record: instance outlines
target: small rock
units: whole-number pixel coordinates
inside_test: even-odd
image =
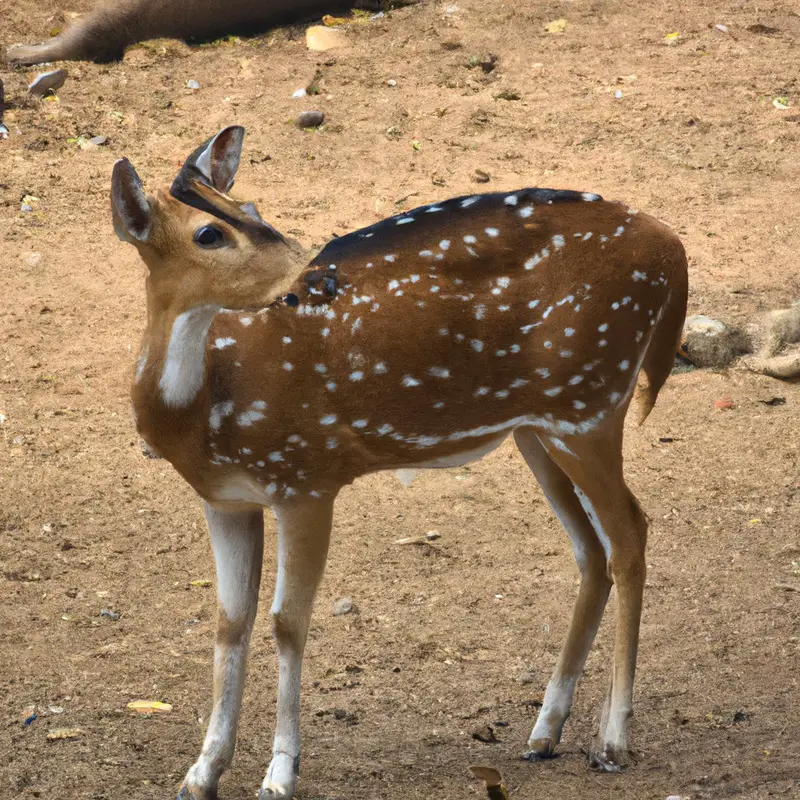
[[[398,82],[394,79],[390,79],[386,81],[388,87],[396,87]]]
[[[76,728],[57,728],[55,729],[51,729],[46,735],[46,739],[49,741],[66,740],[76,739],[83,736],[83,730]]]
[[[193,90],[198,90],[201,88],[199,81],[192,79],[188,79],[186,85],[187,88]]]
[[[301,88],[292,93],[292,97],[295,98],[302,98],[307,96],[307,91],[305,88]]]
[[[694,315],[685,321],[681,346],[681,355],[696,367],[715,368],[726,368],[741,355],[752,352],[753,347],[749,336],[742,330],[728,326],[721,322],[704,315]]]
[[[623,94],[622,90],[618,89],[617,89],[614,94],[615,98],[617,99],[621,99],[623,98]]]
[[[735,408],[735,402],[729,398],[722,398],[714,401],[714,408],[721,410],[731,410]]]
[[[106,617],[112,619],[110,620],[118,621],[121,616],[120,612],[104,608],[100,610],[99,615],[102,617]]]
[[[105,145],[108,143],[107,137],[100,135],[93,137],[89,140],[89,144],[97,147]]]
[[[0,138],[5,139],[7,139],[9,135],[9,131],[8,129],[4,124],[0,123]]]
[[[308,49],[315,52],[325,52],[329,50],[346,47],[348,43],[347,36],[340,30],[323,26],[310,26],[306,32],[306,41]]]
[[[488,183],[490,180],[490,174],[480,169],[476,169],[473,176],[473,181],[477,183]]]
[[[325,116],[324,112],[316,110],[311,110],[300,113],[297,118],[297,126],[302,129],[311,128],[315,128],[321,126],[325,120]]]
[[[524,672],[518,677],[518,682],[523,685],[535,683],[537,679],[535,673],[531,672]]]
[[[725,324],[706,315],[699,314],[691,316],[687,318],[684,324],[684,334],[687,335],[691,333],[702,333],[706,335],[716,335],[724,332],[726,328]]]
[[[22,203],[20,207],[20,211],[24,213],[29,213],[33,211],[33,206],[30,206],[32,205],[26,203]]]
[[[336,601],[333,606],[333,616],[341,616],[354,612],[354,605],[352,599],[348,597],[343,597]]]
[[[38,265],[42,258],[42,254],[38,252],[32,252],[25,254],[24,259],[26,263],[30,266],[34,267]]]
[[[62,69],[55,70],[38,74],[34,80],[28,85],[28,91],[32,96],[42,97],[50,92],[54,92],[63,86],[67,78],[67,72]]]

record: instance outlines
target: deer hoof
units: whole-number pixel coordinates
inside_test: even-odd
[[[628,766],[631,760],[629,752],[626,750],[616,748],[609,746],[600,746],[589,751],[588,760],[590,768],[599,772],[608,773],[618,773]]]
[[[218,800],[218,795],[216,789],[209,790],[195,785],[184,783],[181,787],[177,796],[177,800]]]
[[[522,756],[525,761],[533,762],[553,758],[555,746],[553,742],[550,738],[544,738],[542,739],[533,739],[528,742],[529,748]]]

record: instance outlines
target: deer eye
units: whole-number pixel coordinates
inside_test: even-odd
[[[196,231],[194,235],[194,242],[201,247],[209,249],[221,247],[224,242],[224,235],[221,230],[213,226],[203,226]]]

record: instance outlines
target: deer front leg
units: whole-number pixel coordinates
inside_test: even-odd
[[[204,508],[215,558],[218,590],[218,617],[214,664],[214,699],[213,708],[200,757],[189,770],[178,795],[178,800],[215,800],[220,777],[233,758],[244,684],[249,640],[256,613],[263,552],[263,512],[222,512],[204,503]]]
[[[289,800],[293,794],[299,770],[300,750],[299,712],[302,659],[306,642],[313,602],[326,562],[332,522],[333,498],[275,509],[278,525],[278,567],[273,605],[271,611],[278,654],[279,677],[276,727],[272,759],[259,795],[259,800]]]

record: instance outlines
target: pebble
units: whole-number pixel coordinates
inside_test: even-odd
[[[301,88],[292,93],[292,97],[295,98],[302,98],[306,96],[307,96],[307,91],[305,88]]]
[[[106,617],[115,621],[119,620],[121,616],[120,612],[115,611],[104,608],[100,610],[99,615],[102,617]]]
[[[201,89],[200,84],[197,80],[191,79],[187,81],[186,85],[188,89],[197,90]]]
[[[398,82],[394,79],[390,79],[386,81],[388,87],[396,87]]]
[[[42,258],[42,254],[39,252],[32,252],[25,254],[24,259],[26,263],[30,266],[34,267],[38,265]]]
[[[325,52],[332,49],[343,48],[347,46],[348,42],[346,35],[340,30],[323,26],[310,26],[306,32],[306,43],[309,50],[316,52]]]
[[[699,314],[687,317],[684,324],[684,334],[695,333],[701,333],[707,335],[714,335],[723,333],[726,328],[725,324],[706,315]]]
[[[535,683],[537,679],[535,673],[531,672],[523,672],[518,679],[518,682],[522,684],[528,684]]]
[[[42,97],[51,91],[55,91],[63,86],[68,76],[66,71],[62,69],[55,70],[38,74],[34,80],[28,85],[28,92],[32,95]]]
[[[297,118],[297,126],[300,128],[316,128],[323,124],[326,115],[321,111],[315,110],[311,110],[300,113]]]
[[[348,597],[343,597],[336,601],[333,606],[333,616],[342,616],[353,612],[354,606],[352,599]]]

